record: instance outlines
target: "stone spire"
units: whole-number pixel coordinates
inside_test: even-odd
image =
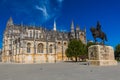
[[[86,27],[85,25],[84,31],[86,34]]]
[[[80,31],[80,28],[78,24],[76,27],[76,31]]]
[[[72,20],[71,27],[71,32],[74,32],[74,22]]]
[[[13,22],[12,17],[10,17],[7,23],[7,26],[9,26],[13,25]]]
[[[54,26],[53,30],[56,31],[56,21],[54,19]]]

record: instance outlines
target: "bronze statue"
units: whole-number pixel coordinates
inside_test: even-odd
[[[102,39],[102,44],[104,44],[104,41],[107,41],[107,37],[105,33],[103,32],[102,32],[100,23],[98,21],[97,24],[96,29],[95,27],[91,27],[90,30],[92,33],[92,35],[95,41],[95,44],[97,42],[96,38],[98,38]]]

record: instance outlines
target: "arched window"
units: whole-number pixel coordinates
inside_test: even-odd
[[[50,45],[49,48],[49,53],[52,53],[52,45]]]
[[[30,37],[32,37],[32,31],[30,31]]]
[[[62,43],[58,42],[58,46],[59,45]]]
[[[29,42],[27,45],[27,53],[30,53],[31,51],[31,44]]]
[[[42,43],[41,43],[37,45],[39,46],[38,47],[37,52],[39,53],[43,53],[44,49],[44,47]]]
[[[64,43],[65,47],[67,44],[65,41]]]

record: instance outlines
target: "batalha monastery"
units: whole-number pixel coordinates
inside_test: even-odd
[[[76,29],[74,29],[74,25],[73,20],[70,27],[71,28],[70,32],[61,32],[55,29],[57,28],[56,23],[54,20],[53,29],[54,30],[49,30],[45,28],[41,27],[31,26],[26,26],[22,24],[18,25],[14,24],[12,18],[10,17],[6,25],[6,28],[4,32],[3,40],[2,57],[2,62],[6,62],[21,63],[47,63],[45,62],[52,63],[62,61],[64,61],[68,59],[65,54],[65,51],[67,48],[69,40],[75,38],[80,40],[84,43],[86,44],[86,29],[82,30],[78,27],[80,26],[76,26]]]

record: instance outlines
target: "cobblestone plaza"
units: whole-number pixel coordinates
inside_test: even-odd
[[[15,63],[9,64],[4,64],[0,63],[0,80],[119,80],[120,78],[119,73],[120,75],[120,64],[116,65],[118,66],[101,67],[95,66],[83,65],[83,63],[57,63],[49,64],[51,63],[41,64],[13,64]]]

